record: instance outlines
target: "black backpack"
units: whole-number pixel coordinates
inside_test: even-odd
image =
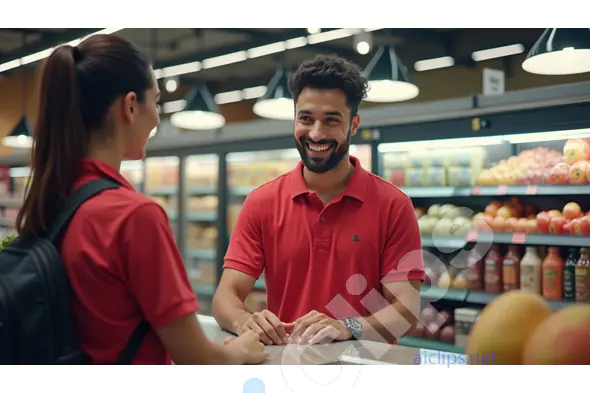
[[[61,259],[57,244],[64,230],[79,207],[87,200],[105,190],[119,188],[120,184],[104,179],[98,179],[86,183],[67,199],[56,220],[46,236],[33,238],[17,238],[0,252],[0,363],[9,365],[30,364],[88,364],[89,360],[78,345],[75,326],[70,305],[70,289],[66,271]],[[118,360],[117,364],[130,364],[150,328],[146,321],[142,321],[134,331]]]

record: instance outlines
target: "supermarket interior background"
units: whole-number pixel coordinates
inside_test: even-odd
[[[36,77],[41,62],[54,47],[99,31],[122,36],[144,47],[151,55],[162,94],[161,120],[150,141],[145,160],[124,162],[121,172],[139,191],[155,199],[166,209],[204,316],[211,315],[211,301],[220,275],[224,254],[243,200],[252,189],[294,168],[300,157],[293,144],[293,103],[285,80],[291,70],[318,54],[335,53],[362,66],[373,86],[361,108],[361,129],[352,141],[351,154],[359,158],[363,167],[397,186],[412,198],[420,228],[428,278],[421,287],[422,299],[441,313],[437,315],[425,306],[418,329],[398,341],[405,346],[463,354],[468,334],[483,308],[502,293],[516,289],[538,292],[555,311],[580,303],[590,303],[590,39],[590,29],[501,28],[497,29],[448,28],[444,29],[373,28],[225,29],[199,28],[146,29],[2,28],[0,32],[0,162],[2,173],[0,188],[0,223],[3,237],[12,232],[27,180],[31,130],[36,118]],[[265,308],[265,283],[262,275],[247,302],[251,311]],[[441,315],[446,321],[440,329],[427,329]]]

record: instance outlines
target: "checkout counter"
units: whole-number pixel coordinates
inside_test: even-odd
[[[399,345],[392,345],[370,341],[359,340],[355,341],[334,342],[326,345],[303,345],[267,346],[266,349],[269,354],[269,359],[263,364],[274,365],[333,365],[337,364],[348,365],[396,365],[466,365],[465,355],[430,350]],[[214,342],[222,343],[227,338],[233,335],[221,329],[213,317],[196,314],[198,319],[207,337]]]

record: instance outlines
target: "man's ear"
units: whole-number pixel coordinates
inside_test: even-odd
[[[357,114],[353,117],[351,125],[351,136],[357,135],[355,134],[357,133],[360,123],[360,116],[361,115]]]

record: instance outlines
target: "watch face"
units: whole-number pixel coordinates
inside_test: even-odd
[[[354,319],[349,319],[348,321],[349,325],[353,330],[358,331],[360,332],[362,329],[362,325],[358,320]]]

